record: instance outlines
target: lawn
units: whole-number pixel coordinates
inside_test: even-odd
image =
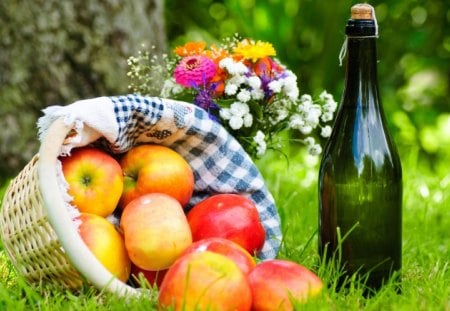
[[[330,265],[320,264],[317,252],[317,183],[318,159],[294,150],[287,150],[289,161],[278,153],[272,153],[257,162],[276,201],[282,220],[285,241],[278,257],[294,260],[317,272],[328,286],[320,296],[297,307],[307,310],[450,310],[450,277],[449,273],[450,217],[450,173],[446,165],[447,161],[434,162],[432,169],[420,158],[417,150],[413,148],[401,150],[404,179],[403,233],[403,257],[402,290],[401,294],[396,293],[394,284],[389,284],[369,299],[362,296],[363,286],[356,281],[352,281],[347,291],[335,291],[335,282],[339,273]],[[3,249],[0,252],[0,310],[155,310],[154,297],[146,297],[139,299],[124,300],[88,287],[83,288],[80,294],[45,290],[43,285],[39,290],[30,287],[14,272]]]

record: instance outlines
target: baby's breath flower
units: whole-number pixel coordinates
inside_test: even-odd
[[[229,120],[229,123],[230,127],[234,130],[238,130],[242,127],[244,122],[242,116],[234,115],[233,114]]]
[[[304,126],[305,122],[303,118],[300,114],[295,114],[290,117],[289,126],[290,128],[300,130],[301,127]]]
[[[249,90],[243,89],[237,95],[237,99],[242,102],[244,103],[248,102],[251,98],[251,94]]]
[[[251,95],[252,99],[257,100],[261,100],[263,99],[265,95],[263,90],[261,89],[254,89],[251,91]]]
[[[260,130],[259,129],[253,139],[257,146],[256,149],[257,149],[256,154],[259,157],[263,156],[265,154],[267,147],[266,140],[265,142],[265,137],[264,133]]]
[[[328,126],[323,127],[321,131],[321,136],[325,138],[329,137],[331,134],[332,130],[331,126],[327,125]]]
[[[337,102],[332,98],[326,100],[324,106],[323,104],[323,109],[327,112],[334,113],[336,111],[337,107]]]
[[[226,95],[234,95],[236,94],[238,89],[238,85],[231,83],[227,83],[225,87],[225,89],[224,91]]]
[[[309,146],[314,145],[315,143],[315,139],[312,137],[307,137],[304,139],[304,143]]]
[[[249,113],[249,107],[247,104],[240,102],[235,102],[230,106],[230,110],[233,115],[241,116],[241,117],[248,113]]]
[[[313,101],[311,95],[307,94],[303,94],[300,99],[301,103],[307,103],[305,102],[312,103]]]
[[[325,122],[331,121],[333,118],[333,114],[332,112],[328,112],[326,111],[322,114],[321,119],[324,123]]]
[[[249,113],[248,113],[243,116],[243,120],[244,124],[243,122],[244,127],[248,127],[247,128],[252,126],[253,122],[253,115]]]
[[[230,120],[230,119],[232,116],[231,110],[228,108],[222,108],[219,112],[220,117],[224,119],[225,120]]]
[[[221,68],[226,70],[232,75],[240,75],[244,74],[248,72],[248,68],[241,62],[235,62],[232,58],[228,57],[223,59],[219,62],[220,69]]]
[[[320,100],[324,101],[333,100],[333,98],[331,94],[329,94],[325,89],[319,96]]]
[[[282,84],[279,80],[272,80],[268,85],[269,89],[275,93],[280,93],[283,85]]]
[[[313,127],[309,125],[304,125],[299,128],[299,129],[302,134],[307,135],[311,133],[313,129]]]
[[[248,84],[253,90],[258,89],[261,87],[261,80],[258,76],[254,75],[252,76],[250,76],[247,80]]]
[[[320,145],[318,144],[312,144],[314,145],[309,145],[307,148],[307,152],[310,154],[315,156],[320,154],[322,151],[322,149]]]

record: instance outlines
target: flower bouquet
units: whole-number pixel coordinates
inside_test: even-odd
[[[300,140],[305,143],[310,154],[316,155],[321,153],[321,147],[314,138],[315,130],[320,129],[320,135],[327,138],[331,132],[331,126],[326,124],[333,119],[337,104],[331,95],[324,90],[315,101],[310,94],[300,95],[295,74],[284,66],[275,58],[276,52],[271,43],[235,37],[224,40],[221,44],[207,47],[205,42],[189,42],[174,49],[174,56],[164,55],[151,55],[149,51],[139,53],[137,57],[133,56],[127,60],[130,68],[128,75],[133,81],[129,86],[132,91],[144,95],[158,96],[190,102],[206,110],[212,119],[222,124],[241,144],[248,154],[254,158],[262,157],[268,149],[280,149],[283,141],[278,133],[287,129],[300,131]]]

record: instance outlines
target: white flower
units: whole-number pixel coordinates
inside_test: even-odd
[[[250,76],[247,80],[248,85],[253,89],[259,89],[261,86],[261,81],[259,77],[254,75],[252,76]]]
[[[314,105],[309,109],[309,110],[305,112],[305,122],[309,124],[314,127],[321,121],[319,119],[322,112],[321,111],[320,106]]]
[[[229,79],[228,82],[229,83],[235,84],[235,85],[239,86],[244,83],[246,82],[246,80],[244,76],[240,75],[235,75]]]
[[[323,109],[327,112],[328,112],[332,113],[336,111],[337,107],[337,102],[332,99],[328,99],[324,105],[323,104]]]
[[[238,89],[238,86],[235,84],[231,83],[227,83],[225,87],[224,91],[226,95],[235,95]]]
[[[269,89],[273,91],[275,93],[280,93],[283,85],[279,80],[272,80],[268,85]]]
[[[251,98],[251,94],[248,90],[244,89],[237,94],[237,99],[242,102],[244,103],[248,102]]]
[[[308,153],[315,156],[315,155],[319,155],[322,151],[322,149],[320,145],[319,144],[315,144],[313,145],[309,145],[307,148]]]
[[[266,141],[265,140],[265,136],[263,132],[259,130],[258,130],[256,134],[253,139],[257,145],[256,149],[257,148],[256,152],[257,156],[261,156],[265,154],[267,147]]]
[[[239,102],[233,102],[228,110],[222,109],[219,115],[225,120],[229,120],[228,123],[233,130],[237,130],[243,127],[250,127],[253,123],[253,117],[250,112],[249,106],[245,103]]]
[[[232,75],[241,75],[249,71],[248,70],[247,66],[241,62],[236,62],[231,58],[228,57],[223,59],[219,62],[219,67],[223,69],[225,69]]]
[[[252,99],[256,100],[260,100],[264,98],[264,92],[263,90],[259,88],[260,89],[254,89],[251,91],[251,95]]]
[[[243,116],[243,123],[244,127],[251,127],[253,123],[253,116],[249,113]]]
[[[232,114],[229,108],[224,108],[220,109],[219,113],[220,117],[224,119],[225,120],[229,120],[232,116]]]
[[[308,125],[304,125],[299,128],[299,129],[302,134],[307,135],[311,133],[313,128],[312,126]]]
[[[313,102],[311,95],[307,94],[303,94],[300,99],[300,101],[303,102],[301,103],[308,102],[312,104],[312,100]]]
[[[220,60],[219,65],[219,67],[223,69],[227,69],[228,67],[233,66],[234,60],[232,59],[233,58],[227,57]]]
[[[289,98],[290,100],[295,101],[298,99],[299,92],[298,88],[294,88],[296,89],[293,89],[287,92],[286,94]]]
[[[315,143],[315,139],[312,137],[308,137],[304,139],[305,144],[309,146],[314,145]]]
[[[286,108],[282,107],[281,107],[277,110],[276,115],[276,120],[275,118],[274,122],[277,123],[284,120],[285,119],[289,116],[289,112]]]
[[[324,127],[321,130],[321,136],[325,138],[329,137],[331,134],[332,130],[331,126],[328,125]]]
[[[322,114],[321,119],[323,122],[327,122],[332,120],[333,118],[333,113],[329,112],[326,112]]]
[[[234,115],[229,119],[229,123],[230,127],[234,130],[237,130],[241,128],[242,127],[244,122],[242,117],[240,116]]]
[[[235,102],[230,106],[230,110],[233,115],[243,117],[244,115],[249,113],[249,106],[245,103],[239,102]]]
[[[295,114],[291,116],[289,123],[289,127],[293,129],[297,129],[299,130],[304,124],[305,123],[303,117],[299,114]]]
[[[325,89],[319,96],[320,100],[324,101],[333,100],[333,96],[326,91]]]
[[[284,85],[284,88],[287,94],[292,92],[297,93],[297,98],[298,96],[298,91],[297,80],[296,76],[292,73],[286,77],[283,81]]]
[[[301,98],[301,101],[297,108],[298,111],[301,112],[308,112],[311,108],[313,106],[313,102],[308,100],[302,100]],[[305,95],[302,95],[302,99],[303,97]]]

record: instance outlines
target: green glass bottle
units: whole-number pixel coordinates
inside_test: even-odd
[[[345,88],[330,138],[324,150],[319,173],[319,254],[329,259],[334,257],[340,264],[345,276],[349,276],[355,273],[363,277],[369,275],[366,284],[369,288],[377,289],[395,273],[401,270],[402,220],[402,175],[400,159],[393,141],[389,134],[379,94],[377,76],[377,59],[376,48],[377,26],[373,9],[370,5],[360,4],[352,7],[352,16],[346,25],[347,45],[346,75]]]

